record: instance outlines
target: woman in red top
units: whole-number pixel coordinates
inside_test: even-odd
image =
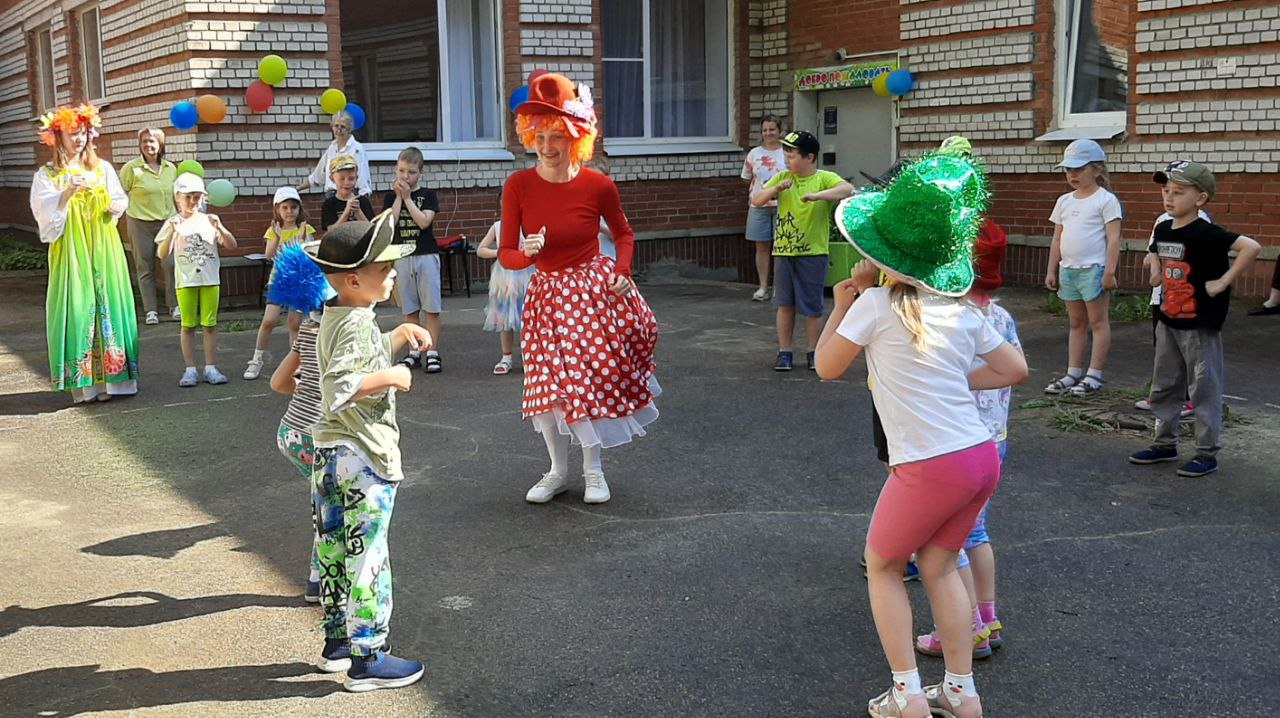
[[[582,166],[592,156],[597,122],[589,89],[550,72],[532,80],[529,101],[517,106],[517,129],[525,146],[538,152],[538,166],[512,174],[504,187],[500,263],[509,270],[537,266],[528,288],[523,316],[522,355],[525,373],[522,413],[545,438],[552,467],[527,493],[527,502],[545,503],[567,488],[569,443],[583,445],[584,501],[601,504],[611,497],[600,464],[600,449],[627,443],[659,416],[653,400],[660,391],[654,378],[657,322],[630,277],[635,237],[622,210],[617,186],[604,174]],[[601,254],[598,234],[602,217],[616,240],[617,262]]]

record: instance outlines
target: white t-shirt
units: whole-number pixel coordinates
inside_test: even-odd
[[[762,146],[757,146],[748,152],[740,177],[751,181],[748,197],[749,202],[750,194],[765,186],[767,182],[780,172],[786,169],[785,152],[781,147],[775,150],[768,150]],[[778,201],[772,200],[767,206],[776,207]]]
[[[170,251],[174,258],[175,288],[181,288],[220,285],[220,260],[217,243],[217,233],[210,220],[211,215],[198,212],[188,219],[179,221],[176,225],[171,221],[166,221],[155,239],[157,245],[172,237]]]
[[[1083,199],[1075,198],[1074,192],[1065,194],[1058,199],[1050,216],[1050,221],[1063,227],[1060,246],[1061,252],[1060,267],[1077,268],[1105,265],[1107,260],[1107,246],[1106,223],[1122,218],[1122,209],[1116,196],[1104,188],[1099,187],[1092,195]]]
[[[976,356],[993,352],[1004,340],[976,308],[961,301],[920,292],[922,318],[931,331],[930,352],[922,354],[913,347],[914,338],[891,308],[889,287],[877,287],[866,291],[848,312],[837,329],[837,334],[865,348],[874,401],[886,434],[891,465],[915,462],[970,448],[992,440],[992,432],[983,424],[967,379]]]
[[[991,433],[992,441],[1002,442],[1006,440],[1012,393],[1011,386],[998,389],[972,391],[982,421]],[[1018,349],[1022,349],[1016,330],[1016,323],[1007,310],[993,301],[988,304],[984,314],[987,320],[1006,342]],[[975,370],[986,365],[985,361],[977,357],[971,369]]]

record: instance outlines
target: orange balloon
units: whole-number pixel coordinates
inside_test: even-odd
[[[216,95],[208,94],[199,97],[196,101],[196,105],[200,121],[207,124],[215,124],[220,122],[225,118],[227,111],[227,106],[225,101]]]

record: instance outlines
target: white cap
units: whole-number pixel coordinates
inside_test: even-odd
[[[183,173],[176,178],[174,184],[174,190],[175,194],[198,193],[203,194],[207,194],[203,180],[199,176],[192,173]]]
[[[277,205],[286,200],[293,200],[301,204],[300,196],[298,192],[295,188],[286,186],[287,187],[281,187],[275,192],[273,200],[273,206]]]
[[[1063,159],[1055,168],[1080,168],[1092,162],[1106,162],[1106,153],[1096,141],[1089,139],[1079,139],[1070,143],[1065,149]]]

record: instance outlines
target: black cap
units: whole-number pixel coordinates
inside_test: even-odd
[[[817,155],[820,151],[820,144],[816,137],[810,133],[805,131],[792,131],[782,138],[781,143],[784,147],[796,149],[804,155]]]
[[[354,271],[375,263],[393,261],[409,255],[415,249],[416,243],[392,244],[395,222],[389,209],[376,216],[372,222],[350,221],[334,227],[327,232],[322,241],[305,244],[304,249],[326,273]]]

